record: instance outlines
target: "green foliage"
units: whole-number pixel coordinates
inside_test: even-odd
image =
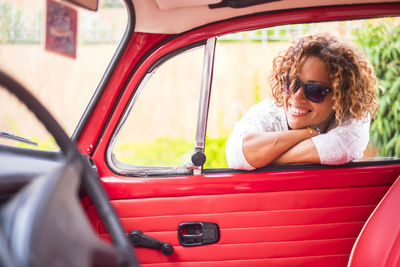
[[[223,137],[218,137],[214,138],[208,137],[206,138],[205,149],[205,153],[207,157],[207,159],[204,168],[208,169],[209,168],[228,168],[227,162],[226,161],[225,146],[228,136],[221,136]]]
[[[379,108],[376,116],[371,125],[371,140],[379,149],[379,155],[383,156],[400,157],[400,62],[400,25],[398,20],[393,19],[385,22],[371,22],[367,23],[367,30],[357,33],[357,40],[365,52],[372,65],[374,66],[380,87],[378,91]]]
[[[143,166],[179,166],[189,162],[192,154],[194,151],[194,143],[178,137],[174,138],[170,137],[161,137],[152,142],[143,142],[119,144],[114,151],[119,161],[132,165]],[[222,138],[206,138],[206,150],[207,160],[204,168],[219,168],[226,167],[225,152],[225,144],[227,137]]]
[[[117,146],[115,150],[115,154],[120,161],[128,164],[142,166],[179,166],[189,161],[190,157],[194,150],[194,143],[178,137],[177,138],[167,137],[161,137],[151,142],[124,143]]]

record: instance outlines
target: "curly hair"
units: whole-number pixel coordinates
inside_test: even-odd
[[[319,58],[324,62],[328,69],[333,91],[333,106],[336,122],[340,125],[344,120],[350,116],[360,120],[366,113],[375,114],[377,106],[375,99],[376,89],[376,79],[373,67],[367,60],[364,54],[354,46],[340,41],[335,37],[326,33],[306,36],[294,41],[285,52],[274,59],[272,73],[270,77],[270,81],[272,89],[272,94],[277,104],[282,106],[285,92],[282,89],[288,79],[292,81],[290,88],[293,88],[295,78],[301,65],[301,61],[304,57],[311,56],[315,56]]]

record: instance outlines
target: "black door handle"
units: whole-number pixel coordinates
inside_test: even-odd
[[[179,241],[182,246],[196,246],[214,243],[219,241],[220,237],[220,232],[218,224],[214,223],[206,222],[184,222],[179,225],[178,230],[178,237]]]

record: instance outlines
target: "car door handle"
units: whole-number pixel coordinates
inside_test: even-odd
[[[178,237],[179,241],[182,246],[196,246],[214,243],[218,242],[220,238],[220,232],[218,224],[214,223],[206,222],[184,222],[179,225],[178,230]]]

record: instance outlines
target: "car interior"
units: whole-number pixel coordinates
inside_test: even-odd
[[[218,41],[228,34],[284,25],[331,21],[345,21],[400,16],[400,4],[396,1],[377,2],[368,0],[346,1],[283,1],[209,0],[205,1],[125,0],[128,17],[127,30],[71,138],[49,112],[25,86],[4,72],[0,70],[0,88],[17,98],[44,126],[54,138],[60,150],[52,151],[0,144],[0,266],[8,266],[281,266],[397,266],[400,259],[398,213],[396,209],[399,198],[400,159],[393,157],[374,158],[340,165],[302,164],[268,166],[251,171],[236,170],[221,166],[207,168],[207,136],[210,100],[218,88],[213,88],[213,74],[217,75]],[[167,131],[152,113],[124,131],[132,118],[137,119],[135,108],[159,109],[167,114],[161,105],[156,107],[157,102],[140,102],[146,91],[169,100],[170,105],[182,105],[177,113],[170,113],[179,122],[192,119],[190,151],[183,160],[169,165],[124,161],[117,148],[121,138],[135,139],[132,129],[138,132],[145,129],[144,124],[159,124],[158,132]],[[186,90],[193,101],[185,105],[162,87],[154,94],[148,85],[164,65],[188,51],[199,51],[201,65],[197,70],[201,81]],[[92,10],[100,8],[97,0],[71,0],[72,4]],[[5,134],[1,137],[23,143],[33,142]],[[193,120],[183,106],[194,107]]]

